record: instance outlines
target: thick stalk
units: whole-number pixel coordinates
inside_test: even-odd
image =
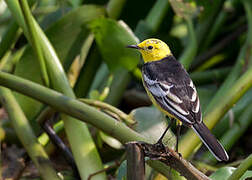
[[[2,59],[2,58],[6,52],[10,49],[17,36],[17,34],[21,34],[19,33],[18,32],[18,26],[15,22],[11,22],[7,29],[6,30],[4,34],[0,43],[0,59]]]
[[[136,123],[131,116],[125,113],[119,109],[118,109],[115,107],[109,104],[105,103],[101,101],[90,99],[84,99],[80,98],[79,100],[91,106],[96,107],[103,110],[107,111],[118,116],[120,119],[121,120],[127,124],[128,126],[132,125]]]
[[[86,179],[89,175],[102,169],[103,167],[98,153],[90,134],[86,125],[82,123],[71,117],[64,115],[62,118],[64,122],[64,125],[69,142],[81,177],[82,179]],[[70,97],[75,98],[73,91],[69,84],[67,77],[62,66],[54,49],[45,35],[35,20],[32,17],[32,20],[35,26],[35,33],[39,34],[38,39],[40,43],[46,63],[49,74],[52,84],[53,88],[65,94]],[[26,37],[29,37],[28,31],[18,3],[15,1],[9,0],[5,0],[14,17],[20,26],[22,27]],[[105,179],[105,173],[102,173],[94,177],[94,179]],[[86,166],[87,162],[90,162],[88,167]]]
[[[204,118],[204,121],[211,130],[220,118],[221,119],[230,108],[237,102],[252,85],[252,68],[251,68],[239,79],[238,79],[236,83],[226,92],[225,96],[222,97],[218,104],[215,105],[215,108],[208,112]],[[179,147],[181,153],[182,153],[183,157],[188,157],[194,149],[200,142],[199,138],[191,131],[190,130],[183,138],[180,142]]]
[[[97,70],[100,66],[102,59],[98,51],[98,49],[99,48],[95,47],[95,42],[92,46],[84,65],[82,67],[76,83],[74,87],[74,90],[77,97],[86,97],[90,89],[91,84],[94,82],[94,79],[97,74]]]
[[[146,138],[134,131],[128,127],[123,123],[118,121],[96,109],[85,104],[75,99],[65,96],[58,92],[40,85],[16,76],[5,73],[0,71],[0,85],[10,88],[23,94],[31,97],[51,106],[57,111],[62,112],[92,125],[103,131],[107,134],[117,139],[123,143],[134,141],[142,141],[150,143],[155,143],[150,140]],[[163,174],[168,176],[170,172],[167,166],[158,161],[149,161],[150,165],[157,170]],[[74,134],[80,133],[77,130]]]
[[[23,12],[23,14],[28,32],[31,45],[34,49],[38,61],[40,66],[41,76],[44,84],[48,87],[49,87],[49,80],[48,73],[46,68],[46,64],[43,56],[41,46],[40,48],[39,40],[37,36],[38,35],[35,31],[35,25],[33,19],[32,14],[30,11],[28,3],[26,0],[19,0],[22,12]]]
[[[169,7],[169,1],[165,0],[157,0],[156,2],[150,11],[145,19],[145,21],[151,29],[154,34],[157,31],[161,24],[166,14]]]
[[[143,40],[151,36],[156,33],[161,24],[164,19],[167,12],[169,8],[169,1],[165,0],[157,0],[156,2],[149,12],[145,19],[146,20],[141,20],[139,21],[135,30],[135,33],[137,37],[141,40]]]
[[[246,158],[238,167],[232,174],[228,179],[229,180],[236,180],[241,178],[241,177],[248,169],[249,168],[252,166],[252,154]]]
[[[24,147],[28,153],[30,157],[38,169],[41,176],[44,180],[49,179],[59,179],[56,174],[56,172],[53,168],[47,155],[43,148],[37,141],[37,139],[32,130],[29,124],[29,123],[20,107],[9,89],[2,87],[0,87],[0,96],[2,104],[5,108],[7,111],[13,127]]]
[[[206,110],[205,109],[206,114],[204,118],[204,121],[211,130],[219,120],[220,118],[224,116],[228,109],[232,107],[246,91],[251,86],[252,68],[250,68],[239,80],[238,78],[240,77],[242,70],[245,61],[250,61],[251,57],[250,52],[251,52],[252,36],[252,1],[243,1],[246,12],[248,24],[247,40],[241,50],[239,55],[235,66],[219,90],[209,104]],[[179,148],[181,153],[182,153],[183,157],[187,157],[193,152],[195,147],[197,147],[200,142],[199,138],[194,134],[192,130],[189,130],[183,137],[179,144]]]
[[[200,49],[202,44],[207,36],[208,33],[216,19],[216,17],[222,8],[225,1],[226,0],[217,0],[213,3],[209,2],[212,6],[211,7],[212,10],[210,14],[207,15],[209,16],[205,16],[204,20],[198,25],[196,31],[198,44],[199,46],[199,51]],[[210,13],[208,12],[206,11],[206,13]]]
[[[192,21],[192,19],[188,18],[188,19],[186,18],[187,29],[189,34],[189,38],[188,42],[187,47],[184,51],[180,58],[179,57],[179,61],[183,64],[186,69],[189,69],[190,66],[192,61],[193,61],[197,53],[198,45],[195,32]]]
[[[227,150],[231,148],[237,141],[246,131],[251,124],[252,122],[252,114],[251,107],[252,109],[252,104],[248,105],[247,105],[246,109],[243,112],[235,122],[236,123],[232,124],[232,127],[225,131],[225,133],[220,140],[221,144],[225,146]],[[216,162],[216,159],[212,156],[211,156],[209,152],[206,152],[202,157],[203,160],[204,158],[204,162],[208,162],[208,163],[212,162]]]
[[[107,5],[107,12],[109,17],[113,19],[117,19],[120,15],[123,7],[126,1],[127,0],[110,0]]]
[[[206,84],[214,83],[223,81],[228,74],[231,70],[231,68],[229,67],[226,67],[222,68],[210,70],[205,71],[201,72],[194,72],[190,74],[190,76],[195,85]]]
[[[202,45],[201,50],[204,51],[205,51],[208,46],[209,48],[209,46],[215,38],[218,33],[223,29],[222,27],[226,20],[229,14],[229,12],[223,8],[222,9],[218,15],[213,25],[208,34],[208,36],[206,36],[206,38],[204,42],[202,42]],[[234,7],[233,7],[236,3],[237,5],[238,0],[232,0],[228,1],[232,7],[232,8],[236,8]]]

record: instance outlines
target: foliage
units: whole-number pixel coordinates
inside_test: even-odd
[[[22,0],[18,1],[0,0],[0,98],[3,111],[9,114],[1,117],[0,138],[4,154],[10,146],[15,144],[24,149],[37,168],[41,178],[59,179],[55,172],[61,171],[62,176],[70,179],[78,173],[81,179],[106,179],[110,176],[120,179],[125,178],[127,166],[125,160],[124,144],[130,141],[139,140],[151,143],[156,141],[165,128],[167,119],[155,107],[141,107],[149,106],[150,102],[140,82],[141,76],[140,69],[142,62],[137,52],[126,48],[127,45],[135,44],[146,38],[155,37],[167,42],[176,57],[188,71],[196,85],[200,97],[204,120],[228,151],[231,164],[217,163],[210,153],[201,148],[197,153],[200,143],[199,138],[190,130],[183,128],[183,132],[179,145],[179,151],[183,157],[192,161],[197,160],[207,164],[199,164],[196,168],[203,169],[206,174],[212,173],[210,178],[215,179],[242,178],[251,177],[251,149],[244,144],[248,144],[245,134],[250,137],[248,130],[252,122],[252,99],[250,87],[252,86],[252,48],[252,2],[248,0],[218,0],[214,1],[178,0],[137,1],[113,0],[92,0],[84,1],[80,0],[48,1]],[[54,156],[53,152],[57,152],[50,139],[44,132],[39,122],[50,119],[55,130],[62,139],[66,139],[73,154],[75,168],[69,170],[69,165],[66,163],[66,173],[51,166],[49,158]],[[146,176],[150,179],[158,179],[162,175],[184,179],[174,171],[170,171],[165,165],[147,159],[148,165]],[[165,141],[170,148],[175,146],[175,126],[167,133]],[[57,157],[65,157],[61,153],[57,153]],[[2,165],[10,166],[4,160]],[[3,168],[3,175],[7,171]],[[58,164],[57,159],[52,161]],[[25,178],[25,174],[19,173]],[[238,166],[236,170],[233,166]]]

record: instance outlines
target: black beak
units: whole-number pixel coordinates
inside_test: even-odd
[[[129,45],[125,47],[127,47],[127,48],[140,49],[142,49],[136,45]]]

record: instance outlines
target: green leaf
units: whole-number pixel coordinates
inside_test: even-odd
[[[155,142],[157,141],[165,130],[167,126],[167,120],[162,112],[160,111],[155,107],[142,107],[134,110],[130,113],[130,114],[137,123],[136,124],[133,128],[138,132],[148,138],[153,140]],[[168,147],[172,147],[176,144],[176,139],[172,132],[169,130],[166,134],[163,140],[164,144],[170,146]]]
[[[51,26],[46,30],[46,34],[50,41],[53,45],[62,63],[66,70],[70,65],[74,58],[80,51],[82,45],[89,32],[87,28],[87,23],[95,18],[100,17],[104,15],[104,10],[102,7],[90,5],[86,5],[71,11]],[[31,47],[27,48],[22,57],[17,65],[15,70],[15,74],[25,78],[41,84],[42,82],[39,71],[39,67],[37,61],[34,60],[35,56],[34,55]],[[17,99],[19,103],[26,115],[28,119],[33,119],[36,115],[41,110],[42,104],[32,99],[22,95],[15,93]],[[26,68],[29,67],[29,69]]]
[[[139,54],[125,47],[128,45],[137,44],[137,39],[126,24],[122,22],[123,21],[118,22],[114,20],[105,18],[100,18],[95,20],[90,23],[90,28],[94,34],[95,35],[95,39],[98,45],[98,47],[101,53],[103,58],[107,64],[109,68],[109,69],[113,71],[119,67],[123,67],[127,69],[128,70],[133,70],[137,65],[140,59]]]
[[[127,162],[128,161],[124,160],[119,167],[118,170],[116,179],[119,180],[126,180],[127,178],[126,179],[127,173]]]
[[[242,177],[241,176],[240,180],[247,180],[251,178],[252,178],[252,171],[250,170],[248,171],[246,171]]]
[[[231,175],[235,170],[237,168],[231,167],[224,167],[217,170],[217,171],[213,173],[210,177],[212,180],[227,180],[230,175],[231,177]],[[252,176],[252,172],[250,169],[248,172],[247,170],[245,174],[244,172],[244,175],[239,179],[242,180],[246,180],[247,178],[251,178]]]
[[[224,167],[217,170],[217,171],[213,173],[210,177],[212,180],[224,180],[228,179],[228,178],[233,172],[236,168],[232,167]]]

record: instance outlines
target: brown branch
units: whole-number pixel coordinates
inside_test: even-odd
[[[131,142],[126,144],[127,158],[127,179],[131,179],[144,180],[145,178],[145,166],[144,155],[145,155],[142,148],[137,144],[139,143]]]
[[[194,180],[210,180],[210,178],[209,178],[197,169],[189,162],[181,157],[181,155],[169,148],[159,144],[150,144],[143,142],[130,142],[136,144],[141,148],[143,153],[144,153],[144,156],[148,157],[151,159],[158,160],[170,167],[174,169],[187,179]]]

